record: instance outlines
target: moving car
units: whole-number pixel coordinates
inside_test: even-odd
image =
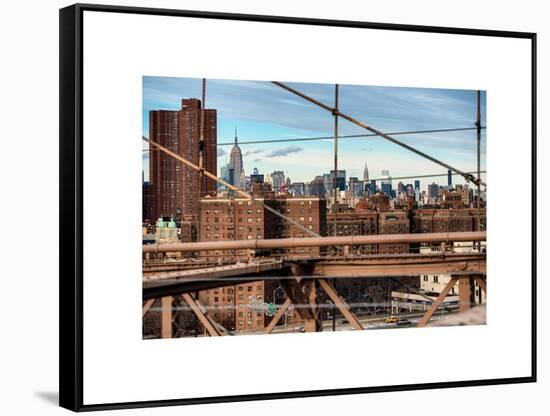
[[[399,322],[400,319],[396,316],[394,315],[393,315],[386,317],[384,320],[385,323],[395,323]]]

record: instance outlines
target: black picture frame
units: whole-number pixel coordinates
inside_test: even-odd
[[[59,122],[60,126],[59,166],[60,174],[59,315],[59,406],[75,411],[84,411],[180,405],[336,395],[475,386],[537,382],[536,259],[537,232],[536,215],[536,115],[537,111],[536,86],[536,33],[425,26],[273,16],[239,14],[86,4],[76,4],[60,10],[60,70],[59,74],[60,94]],[[83,17],[84,11],[188,17],[197,18],[356,28],[378,29],[402,31],[530,39],[531,43],[531,61],[532,69],[531,98],[532,102],[531,127],[532,233],[531,282],[532,286],[531,301],[531,376],[521,377],[369,387],[304,391],[297,391],[201,398],[109,403],[87,405],[83,403],[83,143]]]

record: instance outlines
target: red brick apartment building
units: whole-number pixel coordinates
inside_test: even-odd
[[[194,221],[198,220],[200,205],[200,197],[216,194],[216,182],[210,178],[203,175],[199,193],[199,176],[198,172],[152,146],[150,148],[149,171],[151,194],[149,203],[152,207],[147,207],[146,212],[153,218],[146,218],[153,222],[160,217],[171,217],[177,220]],[[200,136],[201,124],[204,117],[204,137],[203,167],[214,175],[217,171],[217,157],[216,153],[217,133],[217,114],[215,109],[202,109],[200,99],[182,99],[180,110],[155,110],[149,112],[149,139],[155,142],[195,164],[199,165]]]
[[[269,199],[256,198],[252,201],[244,198],[216,198],[206,197],[201,200],[201,213],[199,241],[221,241],[305,237],[309,237],[308,233],[265,208],[265,204],[318,235],[326,235],[326,202],[317,198],[303,198],[273,197]],[[263,330],[265,324],[264,311],[260,307],[265,301],[267,287],[265,281],[255,281],[244,284],[201,291],[198,299],[208,308],[210,316],[230,330],[241,331]],[[236,259],[246,261],[250,254],[247,250],[228,250],[218,251],[211,250],[201,252],[201,257],[214,261],[232,260]],[[269,254],[287,257],[312,256],[319,255],[320,248],[296,248],[283,250]]]

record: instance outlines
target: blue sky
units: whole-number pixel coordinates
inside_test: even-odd
[[[238,129],[239,141],[282,139],[323,136],[331,136],[333,132],[333,117],[326,111],[266,81],[244,81],[207,79],[206,107],[217,109],[218,119],[218,170],[226,163],[231,147],[220,144],[233,142],[234,130]],[[459,90],[372,86],[340,85],[339,104],[341,111],[377,129],[388,132],[449,128],[474,127],[476,112],[476,92],[471,90]],[[281,169],[293,181],[310,181],[316,176],[329,171],[333,164],[333,140],[321,140],[241,145],[245,173],[250,174],[255,166],[262,174]],[[388,169],[393,177],[441,173],[445,173],[444,168],[379,137],[339,139],[339,169],[347,169],[347,175],[362,178],[364,165],[367,161],[371,178],[380,177],[381,169]],[[395,136],[400,140],[465,171],[474,171],[476,167],[476,131],[469,131]],[[148,111],[160,109],[180,109],[181,98],[201,98],[201,79],[187,78],[149,77],[143,77],[143,135],[149,137]],[[329,105],[334,105],[334,84],[286,83],[291,86]],[[341,118],[340,135],[361,134],[369,132]],[[431,182],[446,184],[446,178],[427,178],[420,181],[422,190]],[[485,127],[486,94],[482,91],[481,100],[482,123]],[[481,167],[485,169],[485,131],[483,131]],[[148,153],[144,151],[144,168],[146,181],[148,177]],[[459,176],[454,176],[455,183],[463,183]],[[412,179],[403,182],[412,183]]]

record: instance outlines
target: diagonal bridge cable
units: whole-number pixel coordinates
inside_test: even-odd
[[[274,143],[295,142],[308,141],[333,140],[336,136],[332,135],[330,136],[300,137],[281,139],[261,139],[239,140],[239,145]],[[399,135],[413,135],[424,134],[443,133],[475,130],[479,129],[476,127],[461,127],[457,128],[446,128],[421,130],[399,131],[385,133],[388,135],[394,136]],[[339,135],[337,139],[351,139],[375,137],[380,135],[373,133],[365,133],[362,134]],[[227,142],[220,142],[215,145],[209,144],[205,144],[205,146],[234,146],[234,141],[229,141]],[[142,149],[143,152],[148,152],[150,149]],[[485,130],[486,126],[481,126],[480,129]]]
[[[198,166],[154,141],[142,136],[143,141],[144,141],[171,157],[177,160],[195,170],[201,172],[206,176],[234,191],[245,198],[251,201],[255,201],[251,195],[230,184],[224,180],[219,178],[207,170]],[[309,229],[271,207],[266,204],[262,201],[257,201],[263,205],[265,209],[276,215],[284,220],[289,222],[301,230],[315,237],[322,237],[322,236]]]
[[[365,129],[383,138],[431,161],[457,173],[465,178],[465,180],[473,183],[477,185],[486,185],[484,182],[476,178],[471,174],[465,172],[419,150],[398,140],[393,137],[374,128],[348,115],[301,92],[279,81],[270,81],[275,85],[322,108],[328,111],[334,115],[337,115],[356,125]]]
[[[335,136],[300,137],[281,139],[268,139],[262,140],[258,139],[246,140],[239,140],[239,145],[259,144],[270,143],[296,142],[303,141],[333,140]],[[458,128],[445,128],[420,130],[402,131],[398,131],[387,133],[386,134],[391,136],[400,135],[415,135],[422,134],[443,133],[476,130],[479,128],[475,127],[460,127]],[[374,137],[380,136],[376,133],[366,133],[362,134],[337,135],[338,139],[352,139]],[[217,146],[230,146],[234,145],[234,141],[217,143]],[[487,128],[481,125],[480,129],[484,130]]]

